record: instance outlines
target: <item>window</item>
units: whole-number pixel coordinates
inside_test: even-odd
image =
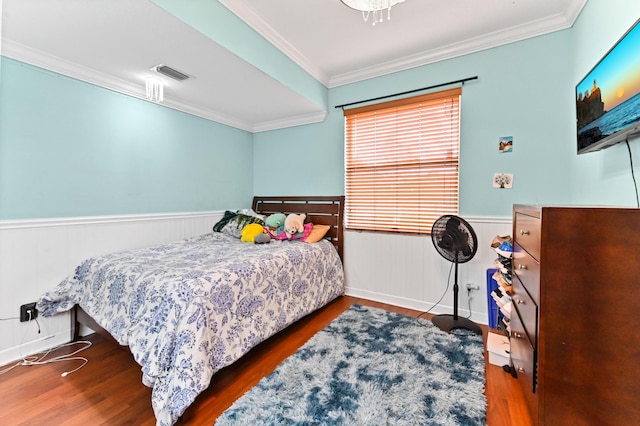
[[[458,214],[459,117],[461,88],[448,90],[379,104],[345,110],[345,183],[346,189],[345,215],[346,229],[429,234],[434,221],[443,214]]]

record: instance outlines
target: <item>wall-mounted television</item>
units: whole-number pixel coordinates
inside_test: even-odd
[[[600,150],[625,140],[640,136],[640,18],[576,86],[577,140],[577,150],[579,154]]]

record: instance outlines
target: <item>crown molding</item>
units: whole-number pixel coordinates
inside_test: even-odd
[[[275,120],[256,124],[253,129],[254,133],[280,129],[303,125],[317,123],[324,121],[328,113],[324,110],[299,116],[291,117],[285,118],[287,119]]]
[[[459,43],[448,45],[396,60],[383,63],[342,74],[330,76],[312,63],[255,13],[245,0],[218,0],[225,6],[302,68],[326,87],[331,88],[389,74],[523,40],[529,38],[569,28],[572,26],[588,0],[572,0],[565,12],[545,19],[499,31]],[[80,65],[23,45],[6,38],[1,38],[0,51],[4,56],[66,76],[149,102],[145,96],[145,90],[142,84],[135,84]],[[166,96],[164,102],[160,105],[252,133],[321,122],[327,117],[327,111],[320,111],[309,114],[260,123],[251,123],[208,110],[174,97]]]
[[[5,38],[2,44],[2,55],[15,60],[41,68],[78,80],[104,88],[145,101],[153,103],[146,98],[145,89],[142,84],[137,84],[111,76],[96,70],[60,58]],[[254,125],[216,112],[204,109],[196,105],[185,102],[178,98],[165,96],[164,102],[157,105],[180,111],[222,124],[250,132],[253,132]]]
[[[2,55],[18,61],[22,62],[79,80],[87,82],[123,93],[131,94],[135,97],[138,91],[144,98],[144,88],[114,77],[96,70],[88,68],[76,63],[64,60],[58,57],[5,38],[2,47]]]
[[[218,1],[254,30],[288,57],[305,71],[326,87],[328,86],[330,79],[328,75],[319,67],[313,63],[297,49],[293,46],[278,32],[265,21],[260,16],[254,12],[253,8],[243,0],[220,0]]]
[[[573,25],[587,2],[587,0],[572,0],[568,6],[564,14],[568,23],[569,21],[570,23],[569,27],[573,26]]]
[[[405,70],[473,53],[566,29],[572,27],[587,0],[577,0],[572,3],[569,13],[560,14],[503,30],[494,32],[459,43],[452,44],[384,63],[343,74],[332,76],[328,87],[332,88]]]
[[[142,84],[135,84],[125,80],[119,79],[96,70],[60,58],[4,38],[2,45],[2,55],[12,59],[88,83],[151,103],[146,97],[145,89]],[[175,97],[165,96],[164,101],[157,105],[172,109],[252,133],[321,122],[325,119],[327,112],[323,110],[315,113],[260,123],[251,123],[199,107]]]
[[[321,83],[327,87],[332,88],[413,68],[473,53],[561,30],[571,27],[588,0],[574,0],[570,2],[565,12],[543,19],[471,39],[395,60],[382,63],[343,74],[329,76],[320,68],[312,63],[273,28],[254,12],[253,8],[245,0],[218,0],[227,8]]]

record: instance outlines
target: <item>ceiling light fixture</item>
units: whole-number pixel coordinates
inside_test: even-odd
[[[153,77],[148,77],[145,81],[146,93],[146,97],[151,101],[157,103],[162,103],[164,95],[163,90],[163,82],[159,78]]]
[[[391,8],[397,4],[406,1],[404,0],[341,0],[345,5],[351,8],[362,12],[362,15],[365,22],[368,22],[369,17],[371,14],[373,27],[378,22],[383,22],[384,11],[386,8],[387,14],[387,20],[391,20]]]

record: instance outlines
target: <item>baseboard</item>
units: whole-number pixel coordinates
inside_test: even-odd
[[[434,306],[433,303],[426,303],[422,301],[386,294],[345,286],[345,295],[356,297],[401,307],[426,312],[428,309],[431,314],[451,314],[453,311],[453,307],[447,303],[441,302]],[[470,319],[479,324],[488,325],[487,313],[482,312],[478,312],[472,311]],[[463,317],[469,317],[469,310],[459,307],[459,315]]]
[[[0,365],[9,366],[20,362],[27,357],[45,352],[50,349],[69,342],[71,335],[71,329],[69,329],[47,335],[38,339],[28,341],[20,345],[12,347],[0,352]],[[19,366],[15,368],[38,368],[37,364],[32,366]]]

